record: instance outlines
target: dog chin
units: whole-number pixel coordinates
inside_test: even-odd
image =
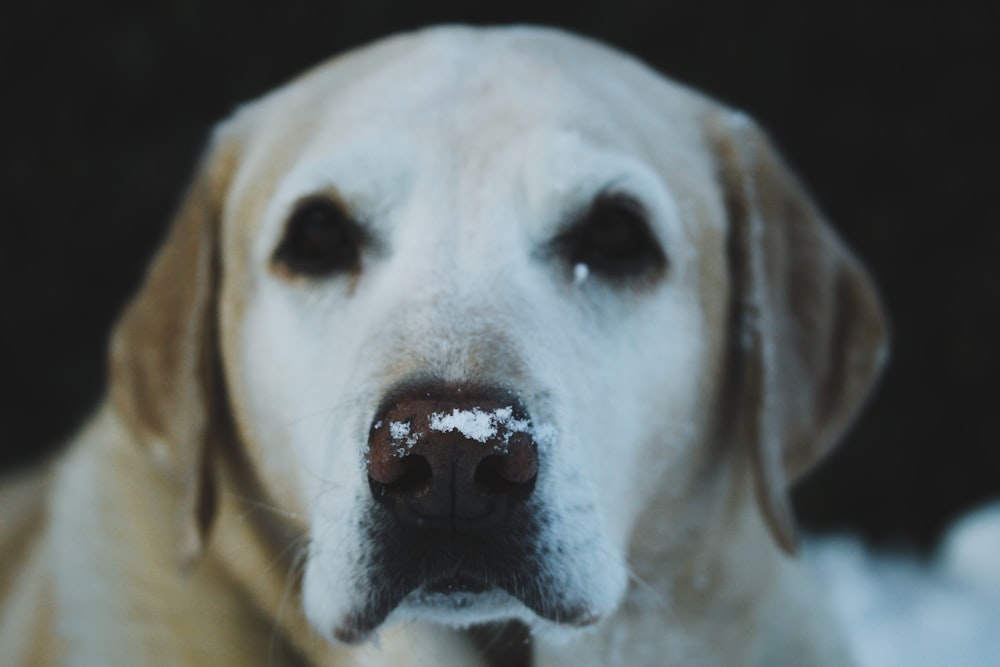
[[[500,588],[488,588],[449,583],[424,584],[405,595],[391,611],[379,613],[371,609],[349,616],[335,628],[333,634],[340,642],[355,644],[376,638],[379,631],[388,626],[410,622],[427,622],[462,629],[476,625],[517,621],[529,626],[535,634],[573,635],[601,620],[604,615],[579,608],[533,610],[524,602]]]
[[[381,629],[395,624],[422,621],[458,628],[487,623],[518,620],[532,626],[539,620],[538,616],[513,596],[499,588],[468,590],[463,589],[445,590],[437,586],[421,586],[408,593],[391,611],[368,608],[349,615],[333,628],[333,635],[339,641],[350,644],[356,644],[375,638]]]

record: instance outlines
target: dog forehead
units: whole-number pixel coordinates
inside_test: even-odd
[[[402,151],[410,140],[421,138],[432,144],[432,151],[423,146],[423,155],[486,156],[515,138],[545,128],[577,131],[604,146],[618,146],[688,172],[704,155],[698,119],[709,102],[702,96],[661,76],[630,57],[595,42],[552,29],[444,27],[393,37],[328,61],[241,110],[230,123],[241,127],[245,149],[244,172],[253,166],[267,178],[285,172],[308,153],[340,151],[347,143]],[[244,180],[259,180],[260,174],[243,173]]]
[[[477,121],[484,110],[494,122],[523,115],[534,121],[546,116],[564,118],[576,111],[579,116],[616,101],[633,108],[635,88],[672,87],[678,99],[697,96],[661,77],[628,56],[603,45],[553,29],[535,28],[481,28],[443,27],[396,36],[330,59],[252,104],[254,112],[271,119],[275,113],[286,119],[295,114],[303,124],[357,124],[357,120],[401,125],[412,130],[415,124],[442,120],[450,123],[465,116]]]
[[[723,222],[710,151],[706,149],[700,118],[715,103],[659,75],[632,58],[600,44],[555,30],[536,28],[489,29],[445,27],[393,37],[331,60],[241,110],[222,129],[240,137],[242,156],[226,199],[227,219],[240,221],[226,236],[246,249],[256,242],[265,253],[261,221],[277,226],[295,200],[326,191],[367,208],[368,217],[376,222],[388,219],[381,215],[410,197],[439,216],[446,211],[480,226],[483,221],[473,210],[512,213],[512,201],[530,212],[523,220],[555,220],[606,186],[629,185],[616,168],[645,173],[646,192],[681,193],[680,207],[697,214],[682,216],[696,226]]]

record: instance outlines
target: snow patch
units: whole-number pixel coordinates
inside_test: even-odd
[[[491,439],[499,437],[501,439],[500,448],[505,447],[515,433],[527,433],[540,445],[548,445],[555,439],[557,432],[553,426],[546,424],[532,426],[530,420],[515,418],[511,405],[490,411],[486,411],[476,408],[470,410],[454,409],[449,413],[433,413],[430,418],[429,427],[432,431],[446,432],[457,431],[469,439],[484,443]]]
[[[960,665],[964,667],[988,667],[997,665],[1000,653],[1000,588],[993,587],[1000,581],[1000,504],[971,515],[956,525],[936,560],[926,563],[911,557],[873,553],[856,540],[845,538],[827,538],[807,543],[805,552],[854,651],[859,664],[865,667],[937,667],[943,665]]]
[[[503,436],[505,445],[508,441],[511,435],[515,433],[530,433],[530,421],[517,419],[513,415],[513,409],[510,405],[487,412],[475,408],[468,410],[453,409],[451,413],[435,413],[431,415],[429,426],[431,430],[442,432],[458,431],[467,438],[481,442],[485,442],[490,439],[496,437],[501,427],[505,429]]]
[[[941,550],[938,561],[942,569],[951,576],[970,585],[991,590],[1000,596],[1000,503],[996,503],[971,513],[962,518],[950,531]]]
[[[389,423],[390,435],[394,442],[395,446],[395,454],[400,457],[405,456],[420,439],[421,433],[411,433],[411,426],[409,422],[393,421]]]
[[[410,424],[407,422],[401,422],[395,421],[390,423],[390,434],[393,439],[400,439],[407,438],[410,434]]]

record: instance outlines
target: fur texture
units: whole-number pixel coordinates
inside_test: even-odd
[[[536,665],[847,665],[851,661],[818,593],[793,556],[795,537],[786,486],[833,446],[861,404],[883,358],[884,323],[869,279],[753,122],[603,46],[551,30],[439,28],[388,39],[325,64],[239,111],[219,127],[148,277],[113,332],[109,397],[85,430],[53,465],[4,491],[4,547],[0,660],[5,665],[471,665],[481,658],[460,628],[516,620],[532,627]],[[489,384],[517,394],[539,436],[537,481],[529,503],[528,560],[488,574],[508,584],[486,592],[435,594],[409,587],[377,557],[386,540],[365,469],[368,435],[380,402],[397,387],[430,378],[443,385]],[[595,202],[609,196],[636,202],[653,248],[667,258],[660,270],[620,277],[568,257],[557,241]],[[320,278],[298,275],[275,259],[296,207],[317,197],[336,203],[364,233],[359,262],[351,270]]]

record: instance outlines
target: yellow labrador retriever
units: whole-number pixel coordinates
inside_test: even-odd
[[[474,665],[486,656],[461,628],[484,624],[527,625],[533,639],[516,660],[537,665],[848,665],[848,653],[797,559],[786,486],[835,443],[865,397],[882,359],[884,324],[870,281],[753,122],[603,46],[552,30],[443,28],[392,38],[327,63],[238,112],[218,128],[166,241],[112,336],[109,397],[76,440],[48,469],[9,482],[3,496],[0,663],[6,666]]]

